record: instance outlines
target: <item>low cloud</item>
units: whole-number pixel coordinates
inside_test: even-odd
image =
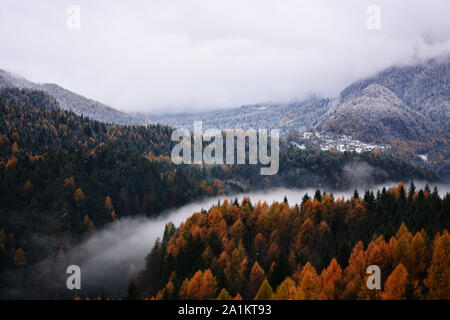
[[[370,165],[365,162],[351,162],[346,164],[343,168],[344,178],[346,179],[347,185],[355,186],[357,188],[366,188],[373,185],[374,181],[374,174],[380,170]]]

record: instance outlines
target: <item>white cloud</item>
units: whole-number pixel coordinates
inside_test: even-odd
[[[335,95],[347,84],[394,64],[410,62],[417,58],[426,58],[450,52],[450,21],[446,14],[450,5],[446,0],[415,1],[407,0],[373,2],[364,0],[332,1],[268,1],[264,0],[238,1],[185,1],[181,0],[165,1],[109,1],[3,0],[0,11],[0,67],[17,73],[38,82],[55,82],[69,89],[126,111],[176,112],[234,107],[244,104],[271,101],[286,101],[303,98],[310,94]],[[69,31],[66,26],[67,8],[71,3],[81,7],[81,29]],[[381,8],[381,30],[368,30],[366,8],[374,3]]]

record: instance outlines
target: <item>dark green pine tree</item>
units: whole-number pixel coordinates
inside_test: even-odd
[[[412,180],[408,189],[408,202],[411,202],[415,193],[416,189],[415,185],[413,181]]]
[[[317,199],[320,203],[322,200],[322,195],[319,189],[318,188],[315,192],[314,199]]]
[[[302,207],[304,203],[310,198],[308,194],[309,193],[305,193],[304,197],[302,199],[301,205]]]
[[[139,300],[140,298],[138,289],[134,281],[132,280],[131,279],[128,286],[126,295],[124,296],[124,300]]]

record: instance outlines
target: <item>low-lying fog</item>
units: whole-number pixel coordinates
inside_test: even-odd
[[[116,287],[119,281],[125,283],[144,266],[144,258],[150,251],[157,237],[162,237],[166,223],[173,222],[177,227],[195,212],[208,209],[220,200],[237,198],[240,202],[244,196],[249,196],[253,204],[259,201],[266,201],[270,204],[274,201],[283,201],[285,195],[290,204],[300,203],[305,193],[312,196],[316,189],[287,189],[283,188],[264,192],[254,192],[209,198],[199,202],[194,202],[176,209],[169,210],[157,218],[153,219],[141,217],[137,218],[124,218],[120,220],[119,225],[112,224],[97,233],[83,244],[73,248],[68,252],[67,261],[80,266],[82,271],[82,283],[89,285],[94,284],[95,289],[108,291],[111,286]],[[348,198],[353,195],[353,190],[333,192],[334,196]],[[440,195],[444,195],[450,191],[450,186],[437,185]],[[424,187],[423,183],[416,183],[417,188]],[[374,190],[381,189],[383,185],[370,188]],[[135,265],[136,271],[130,268],[131,264]],[[391,187],[395,183],[391,183],[384,186]],[[366,190],[358,190],[361,194]],[[121,279],[117,278],[120,274]]]

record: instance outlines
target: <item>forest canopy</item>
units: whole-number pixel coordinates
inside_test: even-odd
[[[146,267],[135,279],[141,298],[168,299],[230,299],[234,297],[251,299],[450,299],[449,263],[450,237],[448,231],[450,224],[450,194],[440,197],[436,189],[432,191],[427,187],[418,191],[412,182],[407,191],[403,184],[375,192],[368,191],[360,197],[357,191],[350,199],[334,198],[332,194],[323,193],[318,190],[313,197],[305,196],[300,204],[291,205],[286,201],[269,204],[265,202],[252,203],[247,197],[241,203],[225,201],[214,206],[204,213],[195,213],[177,229],[172,224],[168,224],[162,240],[158,239],[146,259]],[[366,268],[370,265],[378,265],[381,270],[382,290],[369,290],[366,286]]]

